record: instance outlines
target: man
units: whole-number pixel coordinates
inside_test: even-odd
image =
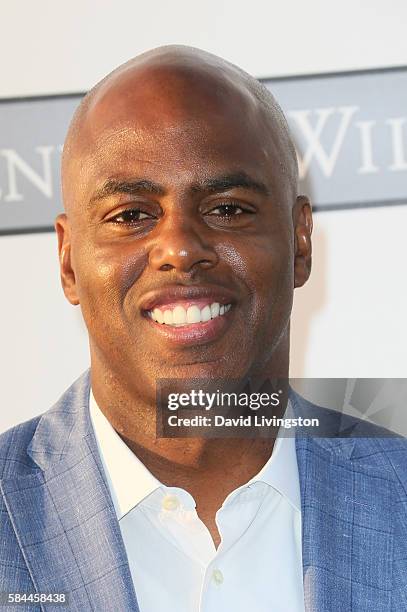
[[[0,582],[2,591],[43,594],[43,601],[26,600],[25,610],[55,609],[50,594],[66,594],[68,610],[216,612],[229,610],[284,611],[399,611],[407,607],[406,454],[404,440],[373,438],[261,438],[156,438],[156,384],[159,379],[287,379],[289,371],[289,323],[294,289],[307,282],[311,264],[311,209],[307,197],[297,195],[297,164],[285,119],[273,98],[256,80],[229,63],[204,52],[183,47],[165,47],[141,55],[108,75],[84,98],[70,126],[63,153],[62,182],[65,213],[56,218],[62,286],[69,303],[80,306],[89,332],[91,367],[47,413],[2,435],[0,445],[1,505]],[[292,409],[311,412],[314,408],[292,392]]]

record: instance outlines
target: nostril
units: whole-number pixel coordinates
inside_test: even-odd
[[[212,267],[213,267],[214,263],[207,259],[203,259],[197,261],[193,263],[190,267],[188,265],[188,271],[191,269],[200,267],[203,269],[208,269]],[[159,270],[164,271],[169,271],[173,269],[177,269],[177,267],[183,268],[184,266],[181,265],[179,266],[173,264],[167,263],[160,265]]]
[[[160,270],[165,271],[166,271],[170,270],[174,268],[174,266],[170,264],[162,264],[164,265],[160,266]]]
[[[198,262],[197,262],[202,268],[207,269],[213,267],[214,263],[209,260],[202,260]]]

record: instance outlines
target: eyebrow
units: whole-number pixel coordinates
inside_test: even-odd
[[[249,176],[246,172],[241,171],[235,173],[227,174],[197,183],[192,186],[192,192],[208,192],[213,193],[225,191],[235,188],[244,188],[266,196],[271,196],[270,191],[265,184]]]
[[[124,193],[132,195],[136,195],[140,193],[150,193],[158,195],[164,195],[165,191],[162,186],[152,181],[145,179],[126,180],[108,179],[104,183],[92,196],[89,204],[91,205],[97,201],[110,196]]]
[[[245,172],[240,171],[233,173],[227,174],[194,183],[191,187],[191,193],[198,193],[205,192],[212,193],[223,192],[235,188],[242,188],[250,190],[265,196],[270,196],[270,191],[265,184],[251,177]],[[105,181],[101,187],[94,193],[89,202],[90,206],[97,201],[113,195],[124,194],[136,195],[142,193],[149,193],[159,195],[165,195],[166,191],[164,187],[148,179],[120,180],[112,178]]]

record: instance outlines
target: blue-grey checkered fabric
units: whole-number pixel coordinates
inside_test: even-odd
[[[44,415],[17,426],[0,436],[0,591],[18,592],[68,593],[69,603],[65,608],[34,604],[17,607],[5,606],[2,610],[32,612],[60,610],[107,612],[138,612],[136,595],[137,583],[133,585],[120,530],[106,483],[89,417],[90,372],[86,371]],[[316,438],[304,436],[296,439],[302,505],[304,589],[306,612],[401,612],[407,609],[407,441],[401,438],[379,437]],[[321,411],[292,392],[291,398],[295,411],[304,413]],[[257,611],[254,600],[251,612]]]

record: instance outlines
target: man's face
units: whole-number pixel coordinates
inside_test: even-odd
[[[56,227],[69,252],[72,275],[64,290],[72,303],[80,303],[89,332],[92,358],[142,395],[153,395],[157,378],[238,377],[261,372],[287,335],[294,283],[293,190],[281,168],[281,158],[266,121],[249,95],[231,97],[226,91],[213,94],[209,88],[183,90],[183,83],[160,87],[148,83],[130,91],[127,84],[118,82],[114,91],[100,94],[91,110],[81,154],[71,164],[65,182],[71,200],[68,225]]]

